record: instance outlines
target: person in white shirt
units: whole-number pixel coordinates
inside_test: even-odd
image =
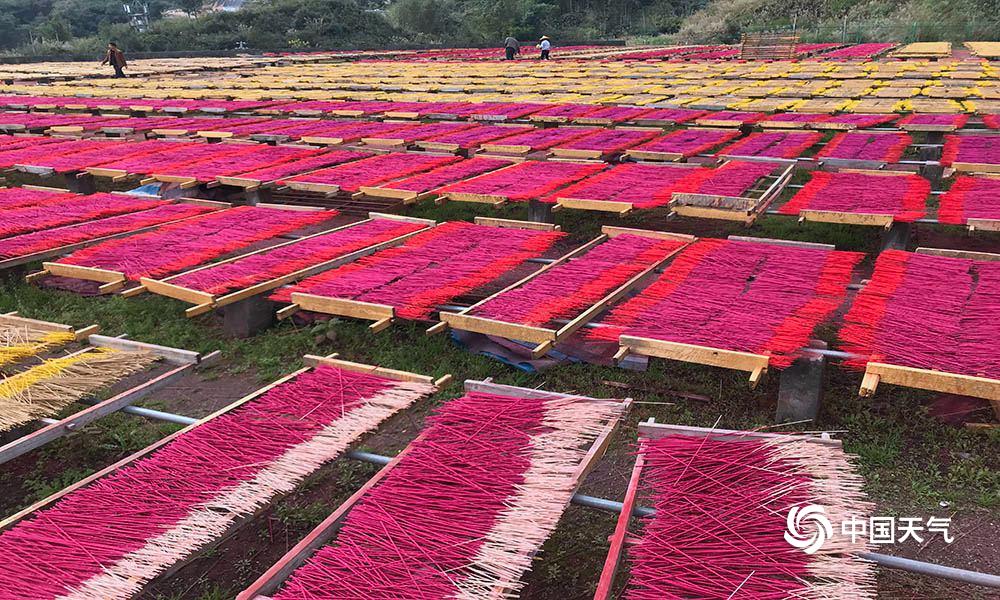
[[[549,38],[546,36],[541,36],[540,42],[537,46],[540,50],[540,60],[549,60],[551,45]]]

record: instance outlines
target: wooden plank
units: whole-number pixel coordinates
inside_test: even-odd
[[[303,360],[305,365],[312,367],[323,365],[330,366],[349,371],[370,374],[400,381],[425,383],[437,385],[435,378],[430,376],[373,365],[342,360],[335,357],[336,355],[325,357],[314,355],[304,355]]]
[[[985,219],[969,218],[966,223],[970,231],[980,230],[985,231],[1000,231],[1000,220],[996,219]]]
[[[884,228],[890,227],[893,222],[893,216],[886,214],[854,213],[820,210],[813,210],[807,209],[800,211],[798,215],[801,220],[830,223],[846,224],[868,226],[880,226]]]
[[[166,362],[179,365],[188,364],[198,364],[202,357],[200,353],[189,350],[159,345],[122,338],[94,334],[87,337],[89,343],[94,346],[110,348],[126,352],[146,352],[160,357]]]
[[[51,262],[44,262],[42,268],[51,275],[97,282],[106,283],[124,283],[126,280],[124,273],[97,268]]]
[[[72,326],[34,319],[17,316],[16,312],[0,314],[0,325],[6,325],[30,328],[41,331],[69,333],[74,333],[74,329]]]
[[[170,384],[184,376],[196,366],[193,362],[176,367],[152,379],[67,417],[8,443],[0,448],[0,465],[64,436],[102,417],[117,411],[138,401],[152,393]]]
[[[869,361],[866,368],[866,375],[878,376],[880,383],[896,385],[945,393],[983,398],[991,401],[995,407],[1000,407],[1000,380],[897,365]],[[871,396],[875,389],[867,390],[863,387],[860,395]]]
[[[293,292],[290,300],[302,310],[355,318],[377,321],[388,318],[395,318],[395,312],[392,306],[340,298],[325,297],[306,293]]]
[[[756,431],[745,431],[714,428],[708,428],[647,422],[640,422],[638,426],[639,434],[644,439],[658,439],[672,435],[679,435],[708,438],[719,441],[745,441],[749,439],[756,439],[771,440],[781,442],[793,442],[804,441],[837,448],[842,447],[842,441],[835,439],[813,435],[772,433]]]
[[[194,304],[212,304],[215,300],[215,295],[173,284],[165,280],[159,280],[143,277],[139,281],[149,292]]]
[[[336,194],[340,191],[340,187],[338,185],[313,182],[286,180],[284,183],[287,187],[294,190],[321,193],[331,195]]]
[[[360,186],[359,191],[364,195],[373,197],[382,198],[398,199],[405,203],[410,203],[416,200],[419,195],[418,193],[410,190],[396,189],[390,187]]]
[[[476,225],[503,228],[544,231],[558,231],[561,229],[559,225],[544,223],[501,218],[485,217],[475,217],[474,222]]]
[[[635,207],[632,203],[597,200],[557,197],[557,205],[563,208],[594,211],[614,213],[620,215],[624,215],[632,211]]]
[[[919,247],[915,251],[915,253],[955,258],[985,261],[1000,261],[1000,254],[970,251],[965,251],[939,248]]]
[[[640,452],[637,457],[627,485],[622,508],[618,515],[615,530],[609,539],[610,547],[600,577],[595,595],[593,600],[611,600],[614,579],[619,567],[624,548],[626,537],[634,508],[641,472],[644,466],[644,455]]]
[[[740,242],[759,243],[800,248],[827,250],[831,251],[836,249],[835,244],[828,244],[771,238],[729,235],[727,239]]]
[[[756,215],[725,209],[683,205],[679,205],[671,207],[672,212],[678,215],[693,218],[703,218],[724,220],[737,221],[747,224],[751,223],[756,219]]]
[[[673,192],[671,196],[671,206],[692,206],[736,211],[751,212],[756,206],[760,199],[710,194],[679,192]]]
[[[769,356],[763,355],[708,347],[698,345],[622,335],[619,340],[620,345],[628,348],[633,353],[643,355],[708,365],[750,372],[768,368]]]
[[[552,155],[559,157],[575,159],[592,159],[599,160],[610,154],[600,150],[586,149],[579,149],[561,148],[557,147],[551,149]]]
[[[661,231],[630,228],[604,225],[601,229],[601,233],[606,235],[610,238],[614,238],[624,234],[632,235],[649,238],[690,242],[696,241],[697,237],[692,235]]]
[[[441,200],[448,200],[460,202],[467,202],[489,204],[498,206],[508,201],[507,197],[499,195],[483,194],[459,192],[449,192],[440,197]]]
[[[631,149],[625,151],[625,155],[637,160],[666,161],[679,161],[685,158],[683,153],[673,152],[647,151]]]
[[[556,331],[551,329],[506,322],[462,313],[455,313],[441,312],[439,318],[455,329],[502,337],[513,340],[518,340],[537,344],[556,339]]]

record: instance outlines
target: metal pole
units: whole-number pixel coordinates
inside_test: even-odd
[[[884,567],[898,569],[929,576],[953,580],[986,587],[1000,588],[1000,576],[950,567],[898,557],[874,553],[859,553],[859,557]],[[199,419],[133,406],[122,408],[122,412],[183,425],[195,424]],[[571,500],[573,504],[620,514],[624,506],[621,502],[576,493]],[[391,457],[360,451],[347,452],[347,458],[384,466],[391,461]],[[656,509],[638,506],[633,509],[633,515],[641,517],[654,515]]]

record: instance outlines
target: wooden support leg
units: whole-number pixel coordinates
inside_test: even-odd
[[[252,206],[263,203],[271,203],[273,200],[273,194],[271,188],[257,188],[246,193],[247,204]]]
[[[808,355],[799,358],[788,368],[781,372],[779,387],[776,417],[778,423],[788,422],[811,421],[817,418],[821,405],[823,393],[823,377],[826,364],[825,357]]]
[[[254,296],[222,307],[223,319],[223,329],[226,334],[233,337],[243,338],[250,337],[273,324],[275,320],[275,308],[273,303],[267,300],[262,296]]]
[[[68,176],[66,177],[67,187],[70,192],[81,194],[92,194],[97,192],[96,184],[93,176],[88,173],[83,173],[76,177]]]
[[[528,209],[529,215],[528,220],[532,222],[547,223],[554,223],[554,218],[552,212],[553,204],[540,202],[536,200],[529,201]]]
[[[911,230],[910,223],[900,222],[892,222],[891,227],[883,233],[881,251],[892,249],[905,250],[909,240]]]

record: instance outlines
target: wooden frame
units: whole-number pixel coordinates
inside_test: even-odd
[[[180,218],[142,227],[134,230],[112,234],[77,243],[69,244],[48,250],[40,251],[32,254],[0,260],[0,271],[70,253],[76,250],[106,241],[130,236],[155,230],[160,227],[207,215],[212,213],[203,214]],[[212,201],[197,201],[181,198],[181,203],[204,204]],[[229,203],[216,203],[229,208]],[[73,224],[62,227],[72,227],[80,224]],[[224,209],[220,205],[220,210]]]
[[[298,568],[317,550],[332,540],[351,510],[405,458],[416,443],[424,439],[425,434],[421,434],[360,488],[338,507],[322,522],[255,581],[237,596],[237,600],[267,600],[294,571]],[[632,405],[631,398],[604,400],[586,397],[504,385],[495,384],[489,381],[476,381],[466,380],[465,392],[480,392],[524,398],[572,399],[584,402],[615,402],[624,405],[623,417]],[[574,493],[605,452],[621,419],[617,418],[606,424],[602,431],[595,439],[573,476],[573,491]],[[493,595],[499,600],[499,591]]]
[[[313,234],[225,260],[208,264],[159,280],[143,277],[139,281],[146,291],[183,301],[196,305],[185,310],[186,317],[194,317],[224,306],[264,293],[279,287],[345,264],[383,249],[401,244],[407,239],[434,226],[435,221],[378,213],[369,213],[369,219],[352,223]],[[247,257],[272,251],[279,248],[293,246],[307,240],[371,222],[376,219],[397,220],[426,225],[422,229],[381,242],[259,283],[249,287],[220,295],[213,294],[181,286],[172,282],[177,279],[192,273],[241,260]]]
[[[558,328],[531,326],[505,321],[476,316],[470,313],[480,306],[508,292],[524,285],[549,270],[585,254],[607,240],[622,234],[627,234],[664,239],[674,239],[690,243],[696,239],[692,236],[664,232],[604,226],[600,236],[578,247],[542,268],[479,302],[456,313],[440,312],[439,317],[442,322],[455,329],[528,342],[536,345],[532,352],[533,360],[545,355],[557,344],[564,340],[589,322],[609,306],[622,298],[638,286],[657,269],[688,245],[682,246],[661,260],[651,264],[578,314],[567,323]]]
[[[20,326],[41,331],[65,333],[72,334],[77,342],[85,340],[89,336],[97,333],[101,330],[99,325],[93,325],[80,329],[76,329],[72,326],[46,321],[33,319],[19,316],[18,311],[0,314],[0,325],[15,326]]]
[[[674,192],[669,206],[674,213],[680,216],[740,221],[748,226],[753,224],[759,216],[765,212],[770,205],[781,193],[792,177],[795,167],[794,161],[782,169],[773,182],[757,196],[738,197],[696,193]]]
[[[185,376],[199,366],[213,363],[221,355],[218,351],[205,356],[196,352],[144,343],[121,338],[113,338],[90,334],[87,339],[95,347],[105,347],[126,352],[148,352],[156,355],[173,368],[129,389],[115,395],[12,441],[0,447],[0,465],[71,433],[81,427],[133,404],[138,401]]]
[[[710,347],[627,335],[621,335],[619,339],[620,348],[615,358],[620,360],[629,354],[635,354],[750,372],[749,382],[751,389],[755,388],[768,369],[770,356]]]
[[[43,270],[25,276],[27,282],[48,275],[58,276],[97,282],[101,284],[98,288],[99,294],[113,293],[122,290],[129,281],[122,272],[94,267],[89,267],[53,262],[43,262]],[[273,204],[259,204],[258,206],[292,211],[313,210],[323,210],[316,207],[302,207]],[[125,292],[129,297],[146,291],[145,285],[141,285]],[[199,200],[195,203],[212,205],[231,206],[227,203]]]
[[[360,186],[360,193],[370,197],[396,199],[407,205],[416,203],[421,201],[439,196],[439,191],[452,183],[445,184],[423,192],[417,192],[392,187],[393,181],[377,186]],[[489,174],[514,165],[524,161],[520,158],[512,156],[498,156],[493,158],[510,161],[511,164],[474,176]],[[431,171],[413,175],[408,177],[415,177]]]
[[[890,364],[877,361],[872,361],[867,363],[859,394],[864,397],[872,397],[881,383],[952,394],[970,396],[989,400],[998,418],[1000,418],[1000,380],[921,368]],[[920,247],[916,249],[916,253],[953,258],[986,261],[1000,261],[1000,254]]]
[[[626,489],[622,509],[619,514],[614,532],[609,539],[609,551],[602,570],[594,600],[611,600],[614,581],[621,562],[624,549],[627,542],[629,525],[636,509],[636,501],[643,470],[645,466],[644,454],[640,451],[636,458]],[[684,435],[711,438],[717,440],[744,440],[748,438],[755,438],[771,440],[804,441],[837,447],[842,447],[842,441],[818,437],[800,436],[694,427],[656,423],[651,419],[646,422],[640,422],[638,428],[640,448],[649,440],[660,439],[673,435]]]
[[[21,520],[35,512],[51,506],[67,495],[93,483],[151,454],[186,433],[261,396],[276,387],[283,384],[308,371],[312,367],[308,366],[297,370],[243,397],[188,426],[101,470],[0,521],[0,532],[11,528]],[[316,364],[328,364],[352,371],[372,373],[384,377],[404,381],[424,381],[424,376],[412,373],[379,368],[374,366],[335,360],[336,354],[329,357],[312,357],[307,360]],[[229,531],[204,547],[210,547],[220,542],[237,530],[244,524],[267,507],[262,507],[256,512],[237,520]],[[189,557],[174,564],[159,577],[167,577],[185,564],[191,558]],[[279,499],[285,494],[276,494],[271,501]],[[451,376],[446,376],[437,380],[446,382]]]

